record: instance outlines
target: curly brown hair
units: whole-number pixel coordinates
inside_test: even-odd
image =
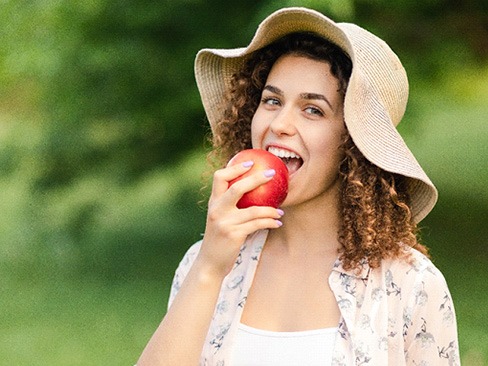
[[[417,241],[418,227],[412,219],[409,204],[409,179],[403,176],[387,172],[368,161],[355,145],[350,135],[346,133],[342,146],[345,157],[339,168],[341,179],[340,196],[342,221],[339,233],[340,255],[344,269],[358,269],[365,259],[372,268],[378,267],[384,258],[407,258],[406,246],[414,247],[426,255],[428,250]],[[339,91],[344,97],[352,68],[352,64],[348,56],[337,46],[320,37],[310,33],[296,33],[290,34],[251,54],[245,61],[239,72],[232,77],[232,87],[224,103],[224,116],[214,127],[212,142],[213,149],[209,155],[209,162],[216,168],[224,167],[231,157],[241,150],[251,148],[251,121],[260,101],[262,91],[271,68],[279,57],[290,54],[302,56],[329,63],[332,73],[339,81]]]
[[[405,246],[414,247],[422,253],[428,255],[428,249],[417,240],[418,228],[412,217],[409,205],[409,178],[383,170],[366,159],[356,146],[348,133],[341,147],[345,153],[345,157],[340,167],[340,174],[342,178],[340,190],[340,198],[342,219],[339,240],[341,244],[341,258],[345,269],[359,268],[365,258],[373,269],[378,267],[384,258],[410,258]]]

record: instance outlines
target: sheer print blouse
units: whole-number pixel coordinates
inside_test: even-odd
[[[411,260],[384,260],[380,267],[372,269],[365,260],[358,272],[344,269],[338,258],[328,280],[339,307],[341,315],[333,348],[332,365],[337,366],[366,365],[419,365],[460,365],[459,356],[456,320],[451,296],[443,276],[427,257],[409,247],[404,249],[411,254]],[[200,365],[211,366],[231,366],[232,351],[238,339],[241,316],[267,234],[266,230],[251,234],[241,249],[234,267],[224,280],[202,352]],[[170,306],[193,262],[199,250],[201,241],[190,248],[182,260],[175,274],[169,301]]]

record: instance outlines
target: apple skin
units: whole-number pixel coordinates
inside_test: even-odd
[[[266,150],[258,149],[248,149],[241,151],[237,154],[229,161],[228,166],[229,166],[253,160],[254,164],[250,170],[237,178],[229,182],[229,187],[236,182],[258,171],[265,171],[271,169],[275,169],[276,173],[271,180],[249,192],[245,193],[237,203],[237,208],[245,208],[253,206],[269,206],[277,208],[282,204],[286,197],[288,192],[288,169],[281,159]]]

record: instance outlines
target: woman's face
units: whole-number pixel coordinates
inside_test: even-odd
[[[329,63],[295,55],[285,55],[278,59],[272,68],[263,89],[261,101],[252,120],[251,130],[253,147],[267,150],[282,158],[287,164],[290,173],[289,194],[283,206],[289,206],[311,201],[323,202],[327,197],[335,199],[339,185],[339,166],[343,156],[339,148],[345,129],[343,118],[343,99],[339,91],[339,81],[331,74]]]

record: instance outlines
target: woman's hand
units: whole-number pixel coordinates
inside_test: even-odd
[[[240,180],[229,187],[229,182],[247,172],[252,166],[252,162],[247,162],[226,167],[215,172],[213,182],[211,195],[209,201],[206,228],[201,249],[197,261],[203,261],[212,272],[224,276],[230,271],[240,248],[249,234],[261,229],[279,228],[282,224],[279,220],[283,214],[282,210],[271,207],[262,207],[254,206],[240,210],[235,206],[243,194],[256,188],[272,179],[275,174],[274,170],[260,171]]]
[[[200,251],[166,315],[146,347],[139,360],[137,365],[197,365],[218,297],[223,279],[232,268],[240,248],[248,235],[260,229],[281,227],[280,219],[284,212],[272,207],[253,207],[239,209],[235,206],[243,194],[271,180],[275,171],[258,172],[242,179],[235,183],[229,188],[229,182],[248,171],[252,165],[252,161],[241,164],[233,165],[217,171],[214,175],[211,197],[209,203],[206,230]]]

